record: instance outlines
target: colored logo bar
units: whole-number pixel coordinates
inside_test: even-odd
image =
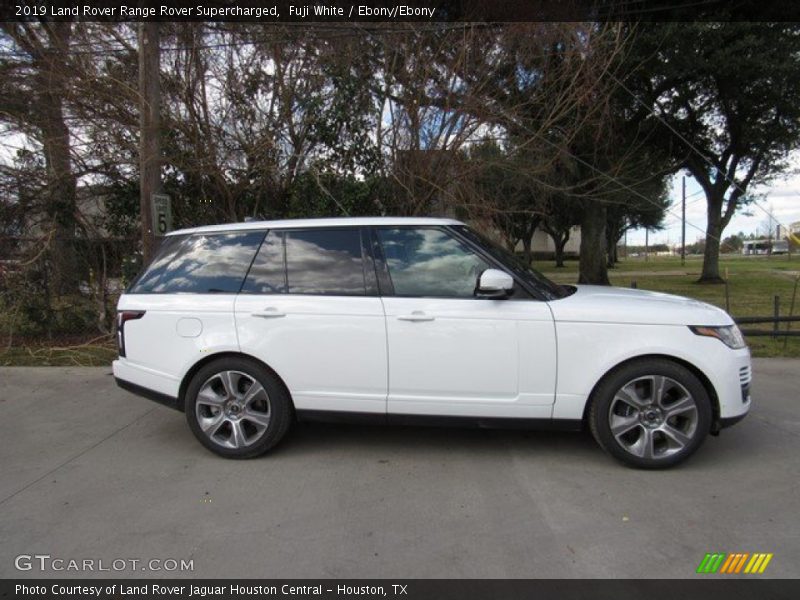
[[[696,572],[700,574],[712,574],[716,573],[725,574],[759,574],[764,573],[773,556],[773,553],[707,553],[698,567]]]

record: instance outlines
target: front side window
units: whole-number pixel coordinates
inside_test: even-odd
[[[461,298],[473,298],[478,275],[484,270],[491,267],[486,261],[461,242],[444,230],[433,228],[387,228],[377,230],[377,235],[381,245],[395,292],[396,296],[411,296]]]
[[[264,232],[251,232],[188,235],[184,237],[166,253],[156,259],[131,289],[131,293],[238,293],[242,285],[243,279],[264,236]]]
[[[478,245],[504,265],[518,277],[537,290],[542,298],[546,300],[554,300],[574,294],[575,288],[569,286],[556,284],[523,261],[517,256],[489,239],[466,226],[461,225],[454,227],[460,234]]]

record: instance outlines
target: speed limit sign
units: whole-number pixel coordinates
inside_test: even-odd
[[[152,194],[152,205],[153,231],[156,236],[161,236],[165,235],[172,230],[172,218],[171,199],[168,195],[162,194]]]

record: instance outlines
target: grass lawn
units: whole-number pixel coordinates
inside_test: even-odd
[[[776,256],[772,257],[731,255],[721,257],[721,273],[728,278],[729,302],[729,311],[734,317],[755,316],[772,316],[774,296],[780,296],[780,314],[784,316],[789,314],[795,282],[800,272],[800,257]],[[615,269],[611,269],[609,273],[612,285],[629,288],[634,280],[638,288],[675,294],[695,298],[726,309],[725,285],[696,284],[702,265],[702,256],[687,257],[685,266],[681,266],[680,257],[650,257],[647,262],[641,257],[623,259]],[[754,356],[787,356],[800,357],[800,338],[773,338],[759,336],[747,338]],[[553,280],[562,283],[573,283],[577,281],[578,261],[567,261],[565,268],[555,268],[552,262],[537,261],[534,266]],[[795,302],[794,315],[800,314],[800,288]],[[771,328],[770,324],[746,326],[750,328]],[[792,326],[800,331],[799,323]]]

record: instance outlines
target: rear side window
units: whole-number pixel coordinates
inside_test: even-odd
[[[360,231],[356,229],[313,229],[305,230],[273,231],[268,235],[255,260],[243,288],[242,292],[271,294],[280,293],[315,295],[366,296],[365,269]]]
[[[286,274],[284,254],[283,232],[271,231],[267,235],[254,260],[242,289],[243,293],[271,294],[286,293]]]
[[[238,293],[242,285],[243,279],[264,236],[264,232],[235,232],[237,233],[203,234],[186,236],[177,244],[166,249],[151,265],[136,284],[131,289],[129,293]]]

